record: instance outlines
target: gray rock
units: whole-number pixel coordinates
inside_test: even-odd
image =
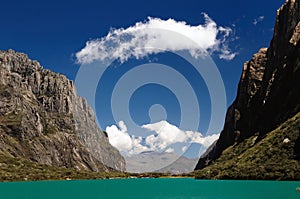
[[[95,171],[108,171],[112,169],[123,171],[125,170],[125,163],[124,159],[120,154],[117,149],[110,145],[107,137],[104,132],[99,129],[96,123],[93,111],[88,105],[85,99],[77,96],[73,82],[69,80],[63,75],[43,69],[37,61],[32,61],[24,53],[17,53],[12,50],[0,51],[0,152],[15,157],[23,157],[42,164]]]
[[[300,110],[300,44],[299,40],[300,6],[300,0],[287,0],[285,4],[277,11],[277,14],[273,38],[268,49],[264,48],[254,55],[251,61],[245,63],[239,84],[237,96],[235,100],[228,110],[226,116],[224,128],[220,135],[219,139],[200,159],[195,169],[201,169],[212,163],[219,157],[225,149],[250,137],[258,134],[257,142],[269,132],[273,130],[288,119],[297,114]],[[300,136],[296,144],[296,148],[299,149],[300,143]],[[296,155],[300,156],[298,151]]]

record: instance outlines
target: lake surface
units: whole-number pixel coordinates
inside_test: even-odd
[[[212,180],[198,180],[183,178],[181,179],[117,179],[95,180],[63,181],[50,181],[28,182],[10,182],[0,183],[0,198],[43,199],[57,199],[61,198],[65,199],[70,198],[74,199],[79,198],[91,198],[95,199],[99,198],[137,198],[141,199],[154,198],[184,198],[207,199],[280,199],[300,199],[300,192],[296,191],[296,187],[300,187],[300,182],[260,181],[234,181]]]

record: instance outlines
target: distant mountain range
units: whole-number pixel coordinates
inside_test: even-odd
[[[288,0],[277,12],[276,22],[274,29],[274,35],[269,48],[263,48],[249,61],[245,63],[243,69],[238,88],[237,97],[227,111],[224,128],[218,141],[214,143],[200,159],[196,167],[198,178],[253,179],[300,179],[300,114],[299,116],[300,107],[300,0]]]
[[[155,172],[168,173],[175,174],[188,173],[193,171],[198,160],[199,159],[190,159],[183,156],[180,156],[173,153],[163,153],[153,152],[149,151],[151,152],[144,152],[140,154],[129,157],[125,157],[126,163],[126,171],[136,173]]]

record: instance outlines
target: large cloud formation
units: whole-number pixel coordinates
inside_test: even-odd
[[[123,62],[132,57],[139,59],[151,54],[159,53],[168,51],[172,51],[172,52],[185,50],[189,51],[192,56],[196,58],[200,56],[205,56],[215,52],[218,54],[221,59],[231,60],[237,55],[229,50],[227,39],[232,32],[231,28],[218,26],[208,15],[204,13],[205,24],[196,26],[189,25],[183,21],[177,21],[173,19],[164,20],[159,18],[148,17],[148,20],[144,22],[139,22],[134,25],[127,28],[111,29],[105,37],[88,41],[83,49],[76,53],[77,61],[82,64],[90,63],[94,61],[107,61],[118,60]]]
[[[200,144],[204,147],[206,148],[212,144],[219,136],[218,134],[215,134],[204,137],[200,132],[189,131],[185,131],[180,129],[174,125],[171,124],[166,121],[160,121],[160,122],[152,124],[143,125],[142,128],[144,128],[150,131],[157,133],[146,137],[146,144],[149,145],[152,150],[163,150],[173,144],[178,143],[185,143],[189,144],[192,143],[196,143]]]
[[[183,143],[187,145],[193,143],[197,143],[201,145],[205,148],[209,147],[219,136],[219,134],[215,134],[207,136],[203,136],[201,133],[192,131],[186,131],[182,130],[166,121],[161,121],[156,123],[143,125],[142,128],[154,133],[146,137],[144,143],[142,137],[138,137],[131,135],[127,132],[127,128],[124,122],[120,120],[118,127],[114,125],[106,127],[106,132],[108,133],[109,141],[112,145],[118,149],[123,155],[128,156],[135,155],[145,151],[165,152],[169,153],[174,152],[174,148],[171,146],[177,143]],[[185,146],[181,149],[183,153],[189,147]]]

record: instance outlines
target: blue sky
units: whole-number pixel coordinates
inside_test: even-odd
[[[234,0],[222,1],[177,0],[127,1],[95,1],[91,0],[81,1],[29,1],[9,1],[1,2],[0,22],[1,26],[0,37],[0,50],[12,49],[29,54],[30,58],[37,60],[46,68],[64,74],[70,79],[75,80],[80,64],[76,63],[76,53],[84,48],[87,41],[105,37],[109,32],[111,28],[118,29],[133,26],[138,22],[147,23],[148,16],[162,20],[172,19],[177,22],[182,21],[191,26],[205,25],[205,19],[203,13],[205,13],[219,26],[231,29],[230,37],[226,37],[226,42],[231,52],[236,54],[235,58],[231,60],[220,59],[218,53],[212,53],[211,56],[222,77],[226,93],[226,105],[230,106],[236,95],[236,90],[244,62],[250,59],[259,48],[268,46],[272,36],[276,10],[283,4],[284,0],[277,0],[271,1],[267,0],[241,1]],[[205,81],[189,63],[173,52],[166,52],[157,54],[151,54],[141,59],[130,58],[122,63],[115,61],[103,74],[95,96],[95,107],[100,128],[113,127],[120,132],[138,135],[142,135],[151,129],[159,135],[158,130],[153,127],[137,129],[129,125],[125,118],[114,119],[112,115],[111,100],[113,89],[122,76],[132,69],[143,64],[162,64],[173,67],[191,83],[200,106],[200,119],[197,128],[189,127],[188,122],[181,131],[185,132],[189,130],[206,134],[209,127],[209,122],[212,114],[208,88]],[[139,87],[131,96],[127,108],[133,120],[138,127],[163,120],[168,121],[167,127],[174,130],[169,124],[179,128],[181,119],[180,102],[170,88],[153,83]],[[224,122],[224,113],[220,112],[221,116],[217,119],[215,127],[210,134],[217,133]],[[146,142],[146,135],[139,143],[144,146]],[[195,116],[193,110],[189,110],[191,116]],[[171,149],[182,149],[183,145]],[[126,124],[117,125],[121,120]],[[184,89],[181,85],[178,89]],[[193,121],[192,117],[187,119]]]

